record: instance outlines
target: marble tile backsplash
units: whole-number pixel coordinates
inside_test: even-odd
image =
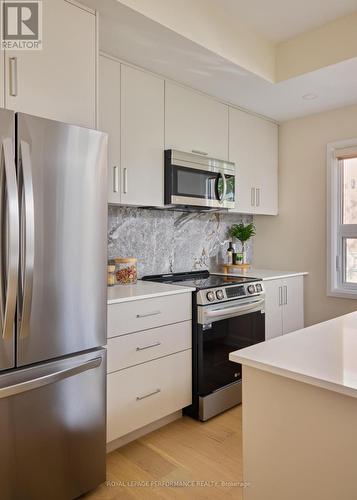
[[[117,257],[136,257],[138,261],[138,277],[153,274],[209,269],[214,272],[220,270],[220,266],[224,261],[229,240],[228,230],[231,225],[241,222],[247,223],[252,222],[252,216],[227,213],[199,212],[185,212],[125,207],[110,206],[108,222],[108,253],[109,259]],[[250,241],[247,250],[248,261],[252,260],[252,241]]]

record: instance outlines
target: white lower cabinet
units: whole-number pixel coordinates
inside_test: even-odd
[[[190,293],[182,293],[172,296],[165,296],[149,298],[142,300],[136,300],[108,305],[107,337],[109,338],[154,328],[165,325],[191,320],[192,316],[192,299]]]
[[[264,282],[265,294],[266,292],[265,301],[266,340],[300,329],[304,327],[303,277],[303,276],[288,277],[290,278],[268,280]]]
[[[191,348],[192,342],[192,321],[186,321],[152,329],[108,339],[107,373],[116,371],[177,352]]]
[[[192,398],[192,296],[190,292],[164,296],[156,296],[138,300],[125,301],[108,305],[107,388],[107,442],[114,441],[155,421],[174,413],[191,404]]]
[[[110,442],[176,411],[192,403],[192,372],[191,349],[183,351],[107,375],[107,442]]]

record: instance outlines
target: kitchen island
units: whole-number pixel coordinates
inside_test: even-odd
[[[244,480],[250,484],[244,491],[244,500],[355,500],[357,496],[356,466],[357,456],[357,311],[229,354],[230,360],[243,365],[243,446]]]

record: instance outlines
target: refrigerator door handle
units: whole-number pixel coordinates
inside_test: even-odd
[[[20,161],[22,185],[21,208],[21,232],[22,236],[21,253],[21,276],[20,283],[22,288],[21,290],[19,319],[20,323],[20,332],[19,337],[22,338],[29,336],[29,320],[31,311],[34,264],[34,234],[35,230],[34,221],[34,201],[30,147],[27,142],[20,140]]]
[[[89,370],[99,367],[102,362],[102,357],[99,356],[87,361],[75,364],[67,368],[32,379],[5,387],[0,388],[0,400],[6,398],[20,394],[49,385]]]
[[[18,273],[19,245],[19,218],[18,195],[16,172],[13,147],[11,138],[5,138],[2,142],[1,147],[2,151],[1,182],[1,259],[1,268],[0,272],[1,276],[0,290],[1,302],[1,315],[2,339],[7,340],[12,339],[14,332],[14,320],[15,316],[17,295]]]

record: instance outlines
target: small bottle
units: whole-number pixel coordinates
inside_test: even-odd
[[[232,256],[232,264],[235,265],[237,264],[237,254],[236,245],[232,245],[233,249]]]
[[[107,285],[110,286],[114,286],[115,284],[116,279],[115,278],[115,265],[108,265],[107,270]]]
[[[230,242],[227,251],[227,264],[229,265],[233,264],[233,256],[234,248],[232,244],[232,242]]]

